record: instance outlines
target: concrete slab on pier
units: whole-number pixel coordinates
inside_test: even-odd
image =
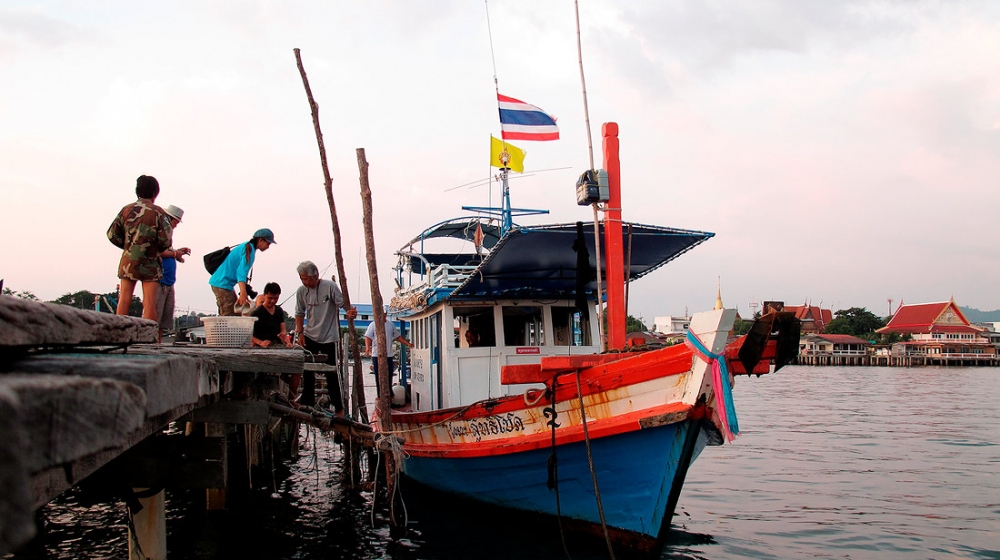
[[[302,373],[305,353],[301,348],[262,349],[210,347],[203,345],[141,345],[129,346],[129,354],[179,355],[209,359],[217,365],[219,371],[225,371],[255,373]]]
[[[54,498],[118,456],[122,452],[196,408],[218,399],[219,379],[218,369],[212,360],[193,357],[93,353],[52,353],[52,349],[134,344],[155,342],[158,328],[152,321],[0,296],[0,556],[29,540],[34,534],[34,509]]]
[[[151,417],[158,416],[177,408],[197,402],[202,396],[218,394],[219,382],[218,369],[212,361],[182,356],[162,356],[126,354],[61,353],[34,355],[4,368],[8,373],[29,374],[53,374],[112,379],[129,383],[140,389],[145,394],[145,413]]]
[[[159,328],[154,321],[79,309],[64,305],[24,300],[12,297],[0,297],[0,347],[27,347],[149,343],[156,342]]]

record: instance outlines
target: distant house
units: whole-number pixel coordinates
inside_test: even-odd
[[[997,347],[991,344],[985,330],[972,325],[965,317],[952,299],[946,302],[929,303],[909,305],[901,305],[886,326],[875,331],[879,334],[892,334],[909,335],[911,340],[897,343],[892,345],[892,355],[901,356],[920,356],[940,358],[968,360],[984,359],[989,360],[995,358]]]
[[[863,356],[867,354],[870,342],[850,335],[832,334],[811,334],[800,338],[800,354],[809,355],[825,355],[841,357],[848,356]]]
[[[795,317],[801,321],[801,334],[810,334],[823,333],[827,324],[833,320],[833,315],[831,309],[822,309],[817,306],[793,306],[785,305],[783,310],[787,312],[791,312],[795,313]]]
[[[687,332],[690,326],[691,317],[660,316],[654,318],[654,331],[663,334],[683,334]]]
[[[660,333],[636,331],[626,334],[626,342],[628,346],[645,346],[651,348],[657,348],[672,344],[668,342],[669,337]]]
[[[1000,345],[1000,322],[978,322],[973,324],[973,326],[983,329],[982,335],[987,338],[990,343],[994,345]]]

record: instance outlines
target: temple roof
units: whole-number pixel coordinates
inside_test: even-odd
[[[879,333],[917,333],[924,334],[934,332],[981,332],[981,329],[972,326],[952,299],[948,301],[908,305],[901,305],[886,326],[875,331]]]

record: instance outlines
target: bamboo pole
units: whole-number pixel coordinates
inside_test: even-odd
[[[324,178],[324,187],[330,211],[335,248],[335,255],[339,280],[346,307],[351,307],[350,298],[343,257],[340,229],[332,189],[332,180],[328,167],[326,153],[319,121],[319,108],[313,97],[300,55],[300,49],[294,48],[294,52],[297,64],[305,89],[310,107],[319,150]],[[368,423],[368,415],[363,386],[363,374],[358,337],[354,324],[354,318],[347,316],[348,326],[354,365],[354,372],[352,386],[352,416],[358,417],[364,423]]]
[[[359,171],[365,237],[366,255],[369,273],[376,338],[378,349],[378,371],[380,391],[376,403],[376,411],[381,433],[386,434],[391,433],[392,428],[390,398],[391,390],[390,373],[388,367],[388,345],[393,342],[386,339],[384,326],[386,319],[378,277],[378,271],[373,233],[372,205],[367,163],[364,148],[358,148],[356,152]],[[390,525],[398,528],[400,524],[395,514],[395,491],[396,483],[395,474],[397,469],[396,458],[391,452],[385,453],[386,477]]]

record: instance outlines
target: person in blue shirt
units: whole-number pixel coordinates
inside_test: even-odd
[[[192,251],[186,247],[176,249],[172,247],[160,253],[163,274],[159,282],[159,290],[156,305],[157,320],[159,324],[158,343],[162,343],[163,333],[173,328],[175,300],[174,285],[176,281],[176,262],[184,263],[184,256],[189,255]],[[170,204],[164,211],[167,215],[172,229],[176,230],[183,215],[183,210]]]
[[[248,278],[254,262],[256,251],[265,251],[275,242],[273,232],[269,229],[263,228],[256,231],[251,240],[233,247],[229,254],[212,275],[209,281],[217,302],[219,316],[236,316],[234,305],[249,306],[251,298],[248,294]],[[235,286],[239,286],[239,294],[234,293]]]

